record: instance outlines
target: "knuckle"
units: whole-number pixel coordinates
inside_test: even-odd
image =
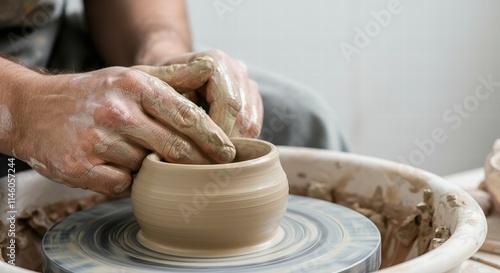
[[[73,155],[70,155],[65,158],[63,166],[63,169],[61,170],[63,175],[72,179],[80,180],[88,176],[88,170],[82,165],[81,161],[77,156]]]
[[[99,88],[104,92],[114,94],[119,93],[123,96],[128,98],[132,100],[139,101],[143,93],[151,90],[152,84],[148,81],[148,77],[145,73],[135,69],[126,68],[118,67],[114,67],[105,73],[103,78],[101,78],[100,84]]]
[[[188,128],[194,126],[201,115],[201,113],[196,105],[189,103],[183,102],[177,109],[175,116],[174,115],[175,124],[182,128]]]
[[[108,110],[108,112],[111,117],[115,117],[118,119],[122,119],[127,120],[130,115],[128,109],[121,104],[120,102],[113,100],[107,100],[104,107]]]
[[[111,66],[113,67],[108,67],[101,70],[96,71],[93,73],[98,73],[98,71],[102,71],[104,72],[106,77],[112,76],[113,75],[117,75],[125,71],[126,70],[128,70],[128,68],[119,66]]]
[[[95,121],[110,126],[108,127],[113,127],[125,125],[130,125],[134,126],[140,123],[137,116],[131,111],[131,107],[127,105],[126,101],[118,99],[106,99],[103,106],[99,111],[101,114],[95,116],[99,119]]]
[[[119,79],[124,83],[129,83],[137,81],[137,78],[141,76],[142,75],[141,72],[138,71],[134,69],[123,69],[119,74]]]
[[[178,162],[185,160],[187,158],[188,152],[190,148],[189,144],[187,142],[180,138],[176,137],[169,147],[164,147],[168,150],[167,152],[167,156],[172,160]]]
[[[129,69],[121,67],[113,67],[105,69],[106,73],[104,76],[103,81],[105,87],[112,88],[118,86],[116,85],[122,86],[122,85],[126,86],[127,82],[128,79],[132,76],[130,71],[128,71],[132,69]]]

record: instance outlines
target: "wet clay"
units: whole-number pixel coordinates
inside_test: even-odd
[[[16,265],[28,269],[38,271],[42,271],[42,265],[40,249],[41,240],[46,231],[53,225],[60,220],[78,211],[103,203],[121,198],[127,197],[126,194],[118,196],[106,196],[98,194],[75,200],[53,203],[42,207],[29,206],[17,216],[16,227]],[[7,237],[7,231],[5,226],[0,225],[0,256],[4,261],[7,260],[7,247],[9,247],[9,241]]]
[[[429,246],[429,250],[435,249],[443,244],[451,237],[451,233],[450,229],[446,227],[440,226],[441,227],[437,227],[434,232],[434,237],[432,240],[430,245]]]
[[[399,203],[390,203],[386,202],[388,197],[384,198],[382,189],[379,185],[371,197],[366,197],[351,193],[344,192],[341,187],[332,188],[322,191],[331,195],[333,202],[349,207],[355,210],[371,220],[376,225],[380,232],[382,239],[382,263],[381,268],[383,268],[406,261],[408,255],[412,248],[411,245],[405,246],[394,238],[401,224],[405,219],[406,215],[410,215],[416,208],[405,207]],[[308,191],[300,189],[300,187],[290,187],[290,194],[299,194]],[[388,190],[390,196],[394,195],[394,191]],[[304,186],[305,190],[311,186],[310,183]],[[328,197],[324,196],[320,199],[328,199]]]
[[[382,262],[381,269],[406,261],[414,248],[419,256],[442,245],[451,235],[450,228],[442,226],[436,226],[433,221],[434,211],[434,193],[426,187],[423,181],[414,182],[409,190],[422,193],[422,201],[413,207],[403,205],[396,190],[392,187],[387,187],[385,195],[381,186],[376,188],[372,197],[365,197],[352,193],[343,192],[342,187],[333,188],[326,183],[311,181],[306,185],[301,187],[296,185],[290,187],[290,193],[307,196],[330,201],[352,208],[371,220],[378,228],[382,237]],[[453,194],[447,194],[446,199],[446,205],[453,209],[467,204]],[[392,179],[399,179],[399,177],[392,177]]]
[[[426,188],[423,192],[423,196],[424,202],[417,203],[416,210],[403,221],[396,234],[396,238],[406,247],[410,247],[417,239],[418,243],[418,251],[419,255],[425,252],[430,241],[430,237],[432,233],[433,198],[433,192]]]
[[[332,202],[333,200],[331,192],[332,189],[327,185],[323,183],[316,181],[311,181],[306,188],[305,195],[313,198],[327,201]]]
[[[148,155],[133,183],[131,199],[134,215],[141,228],[137,236],[139,242],[146,247],[159,252],[180,256],[199,257],[217,257],[232,256],[257,251],[266,247],[269,242],[276,239],[279,234],[278,228],[286,210],[289,190],[286,176],[279,161],[277,148],[270,143],[254,139],[233,138],[232,141],[236,147],[237,152],[235,162],[226,164],[196,165],[175,164],[164,162],[155,154]]]

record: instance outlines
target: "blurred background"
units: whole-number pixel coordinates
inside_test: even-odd
[[[195,44],[202,47],[218,48],[252,66],[262,67],[302,82],[314,88],[335,111],[354,152],[405,163],[443,175],[474,168],[481,167],[496,138],[500,136],[500,1],[492,0],[477,1],[457,0],[436,1],[374,0],[369,1],[287,0],[188,0],[191,24]]]

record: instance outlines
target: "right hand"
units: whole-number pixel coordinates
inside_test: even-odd
[[[138,171],[145,156],[151,151],[155,151],[168,162],[205,164],[210,162],[221,163],[231,162],[235,155],[235,148],[226,135],[202,109],[181,95],[163,81],[134,69],[119,67],[112,67],[87,73],[60,75],[41,75],[33,82],[28,84],[27,92],[19,98],[16,109],[12,115],[16,130],[15,136],[18,141],[14,146],[13,154],[28,163],[41,174],[55,181],[102,193],[119,193],[129,187],[132,181],[131,173]],[[213,68],[209,67],[199,73],[198,78],[201,86],[212,74]]]
[[[256,138],[260,135],[263,119],[263,110],[262,99],[256,82],[250,79],[246,65],[242,62],[231,58],[221,50],[208,50],[210,51],[195,52],[174,56],[170,56],[164,61],[162,66],[153,66],[139,65],[134,67],[164,81],[195,102],[205,101],[208,105],[208,113],[212,119],[230,137],[247,137]],[[209,65],[213,67],[213,73],[202,86],[197,82],[193,83],[193,78],[199,74],[198,69]],[[175,73],[174,78],[171,73],[183,70],[187,73]]]

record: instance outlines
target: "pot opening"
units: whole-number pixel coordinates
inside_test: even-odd
[[[254,139],[248,139],[239,138],[235,139],[231,139],[236,148],[236,156],[233,162],[241,162],[250,160],[262,157],[270,153],[273,148],[272,144],[260,140]]]
[[[234,160],[228,164],[234,163],[238,163],[252,160],[260,158],[265,156],[271,153],[275,149],[274,145],[268,142],[262,140],[249,138],[231,138],[231,140],[234,145],[236,149],[236,156]],[[161,158],[157,153],[153,153],[149,155],[148,154],[148,158],[155,162],[166,163],[176,165],[184,165],[192,167],[194,165],[188,164],[181,164],[171,163],[167,162]],[[207,165],[197,165],[200,166],[209,166]],[[217,165],[225,165],[223,164],[214,164]]]

